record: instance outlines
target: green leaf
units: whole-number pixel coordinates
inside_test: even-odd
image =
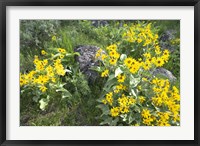
[[[119,66],[115,71],[115,76],[116,78],[119,74],[123,73],[123,72]]]
[[[56,54],[51,58],[53,59],[60,56],[60,53],[58,53]]]
[[[134,78],[134,76],[132,75],[130,75],[130,86],[132,87],[136,87],[140,82],[140,78]]]
[[[104,86],[103,90],[107,92],[110,92],[111,89],[114,84],[116,84],[117,81],[113,73],[112,75],[110,75],[105,85]]]
[[[109,115],[110,113],[109,107],[107,105],[101,104],[99,105],[96,106],[96,107],[101,109],[103,113],[102,114],[101,116],[105,115]]]
[[[102,72],[102,67],[97,66],[93,66],[88,69],[90,69],[98,72]]]
[[[133,96],[137,97],[137,95],[134,90],[135,89],[131,89],[131,92]]]
[[[62,94],[62,98],[71,97],[72,97],[72,94],[67,90],[63,88],[59,89],[57,89],[56,92],[64,92]]]
[[[75,52],[72,54],[79,56],[80,56],[80,53],[79,52]]]
[[[101,125],[105,125],[106,124],[110,125],[112,121],[112,118],[110,117],[105,117],[104,121],[99,124]]]
[[[42,98],[39,102],[40,104],[40,108],[41,110],[45,110],[45,108],[48,104],[48,101],[46,99]]]
[[[39,97],[38,96],[34,96],[33,99],[33,101],[38,102]]]
[[[72,71],[67,69],[65,69],[65,72],[72,73]]]
[[[127,114],[123,114],[119,116],[121,117],[123,121],[127,121]]]
[[[118,117],[113,120],[112,121],[110,125],[112,126],[116,126],[118,121],[119,121],[119,117]]]
[[[137,111],[135,112],[140,113],[141,111],[140,110],[140,106],[139,108],[136,104],[134,107],[134,111]]]
[[[125,54],[121,54],[120,59],[122,61],[126,59],[127,57],[127,55]]]
[[[128,124],[131,124],[135,119],[135,118],[131,113],[128,118]]]

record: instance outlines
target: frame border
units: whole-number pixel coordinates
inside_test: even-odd
[[[110,144],[118,146],[122,145],[143,146],[154,146],[152,145],[171,146],[175,145],[178,146],[196,146],[200,145],[200,138],[199,134],[200,128],[199,124],[200,118],[199,114],[200,112],[200,106],[199,108],[200,103],[198,97],[200,94],[200,90],[198,90],[199,84],[199,75],[200,67],[197,66],[200,64],[200,60],[198,57],[200,54],[199,50],[200,44],[200,0],[122,0],[89,0],[0,0],[0,23],[0,40],[0,88],[0,142],[1,146],[19,146],[24,145],[31,146],[36,145],[41,146],[45,146],[49,145],[54,146],[61,146],[66,145],[70,146],[83,145],[83,146],[90,145],[110,145]],[[194,64],[194,78],[195,76],[194,83],[194,96],[195,94],[194,103],[194,140],[144,140],[146,141],[138,140],[121,140],[117,141],[109,140],[76,140],[78,141],[70,140],[10,140],[6,140],[6,7],[8,6],[194,6]]]

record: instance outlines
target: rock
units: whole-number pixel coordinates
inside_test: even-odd
[[[80,68],[80,71],[86,75],[89,80],[89,82],[94,81],[95,81],[96,78],[99,77],[99,74],[95,71],[90,68],[95,67],[101,64],[100,63],[97,59],[96,61],[95,58],[96,53],[100,48],[96,46],[92,46],[86,45],[88,46],[79,46],[74,49],[75,52],[79,52],[80,54],[80,56],[76,56],[75,59],[79,64]]]
[[[166,77],[167,78],[171,81],[177,80],[176,79],[176,77],[168,70],[164,68],[156,68],[154,72],[153,70],[153,75],[159,75],[159,74]]]
[[[96,27],[104,26],[108,25],[108,22],[104,20],[92,20],[92,25]]]
[[[176,49],[171,45],[169,44],[171,44],[170,41],[175,38],[175,35],[177,32],[173,30],[167,30],[166,32],[162,34],[159,40],[159,43],[161,47],[161,49],[167,49],[171,52],[172,52]]]

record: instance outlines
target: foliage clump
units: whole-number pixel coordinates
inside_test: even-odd
[[[170,55],[168,48],[161,50],[159,43],[158,31],[152,27],[152,23],[147,23],[143,22],[134,24],[131,26],[125,26],[121,41],[110,45],[105,50],[107,55],[101,53],[102,51],[97,52],[96,57],[100,57],[104,65],[101,68],[101,77],[106,77],[108,79],[103,89],[104,89],[102,96],[99,100],[101,104],[98,106],[102,111],[101,119],[104,121],[100,124],[113,125],[136,125],[145,126],[143,125],[152,126],[164,126],[179,125],[180,117],[180,98],[179,89],[167,79],[160,78],[152,75],[152,73],[156,68],[161,67],[168,63]]]

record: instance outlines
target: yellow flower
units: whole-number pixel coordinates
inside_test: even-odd
[[[65,56],[61,54],[60,57],[60,59],[63,59],[64,57]]]
[[[132,97],[130,97],[128,103],[128,105],[132,105],[136,103],[136,100]]]
[[[56,78],[53,77],[51,80],[54,84],[56,82]]]
[[[41,75],[35,80],[35,82],[43,85],[47,83],[48,81],[48,77]]]
[[[44,62],[42,62],[45,67],[48,63],[48,60],[46,59],[44,60],[42,61]]]
[[[46,55],[48,53],[44,50],[42,50],[41,53],[42,55]]]
[[[141,37],[140,39],[139,37],[137,40],[138,43],[141,43],[142,41]]]
[[[53,67],[49,65],[49,66],[45,68],[47,69],[45,69],[48,73],[49,74],[53,72]]]
[[[129,102],[128,97],[127,97],[123,94],[122,93],[122,97],[118,98],[118,102],[121,108],[122,107],[127,107]]]
[[[121,107],[121,110],[120,111],[122,114],[130,112],[129,111],[129,107],[124,106],[126,107]]]
[[[59,51],[57,52],[64,53],[62,54],[66,53],[66,50],[61,48],[56,49]]]
[[[61,53],[66,53],[66,51],[67,50],[63,49],[62,48]]]
[[[115,44],[108,46],[106,49],[110,51],[115,50],[117,50],[117,45]]]
[[[109,60],[109,61],[111,65],[115,65],[117,61],[118,60],[113,58]]]
[[[117,76],[118,82],[120,82],[120,83],[125,81],[126,77],[125,75],[121,75],[121,74]]]
[[[151,58],[151,54],[149,53],[145,53],[142,55],[146,58]]]
[[[154,105],[155,104],[157,106],[161,106],[163,102],[162,98],[158,97],[159,98],[155,97],[152,97],[152,101]]]
[[[143,123],[149,126],[152,124],[150,123],[154,121],[152,117],[147,117],[149,118],[143,118]]]
[[[146,46],[150,44],[151,42],[151,40],[150,39],[146,39],[144,45],[142,46]]]
[[[103,50],[101,49],[99,49],[96,53],[95,59],[96,58],[100,57]]]
[[[121,89],[122,90],[126,90],[126,86],[125,86],[121,84],[120,84],[116,86],[114,91],[115,93],[119,93]]]
[[[46,92],[47,88],[45,86],[41,86],[40,89],[42,92]]]
[[[119,114],[119,108],[117,107],[113,107],[110,111],[111,116],[113,117],[117,117]]]
[[[24,79],[20,77],[20,86],[22,86],[26,83]]]
[[[36,65],[37,65],[39,61],[38,56],[34,56],[34,61],[32,62]]]
[[[39,71],[43,71],[44,70],[44,66],[41,61],[40,62],[39,61],[37,65],[36,63],[36,70]]]
[[[107,101],[104,99],[102,100],[103,104],[107,104]]]
[[[168,50],[164,50],[163,54],[164,55],[160,57],[166,62],[168,62],[169,58],[170,54],[169,56],[169,51]]]
[[[143,76],[142,80],[144,81],[148,81],[146,77],[145,79]]]
[[[143,66],[144,70],[149,70],[151,67],[151,63],[149,61],[145,61],[147,62],[144,62],[142,68]]]
[[[167,49],[163,51],[163,55],[165,56],[169,56],[169,51]]]
[[[107,68],[103,73],[102,71],[101,77],[107,77],[109,74],[109,70]]]
[[[136,63],[138,64],[133,65],[130,67],[129,68],[130,72],[133,74],[134,74],[138,71],[140,67],[140,63]]]
[[[155,64],[157,67],[160,67],[164,65],[164,60],[163,59],[159,57],[159,58],[156,59]]]
[[[157,120],[157,124],[160,126],[170,126],[170,123],[169,125],[168,121],[170,117],[170,114],[167,112],[158,112],[159,120]]]
[[[156,47],[155,45],[155,52],[157,55],[161,54],[160,48],[161,47],[157,45]]]
[[[54,60],[54,66],[57,74],[63,76],[65,75],[65,71],[63,65],[61,63],[61,59],[58,59]]]
[[[139,99],[140,103],[143,103],[145,100],[146,99],[142,96],[140,96]]]
[[[110,92],[106,94],[106,100],[111,106],[113,102],[113,97],[112,99],[113,94],[114,93]]]
[[[118,59],[120,56],[121,55],[114,50],[113,50],[109,52],[110,57],[113,58]]]
[[[124,63],[127,67],[131,67],[133,60],[133,59],[129,57],[125,59],[124,62]]]
[[[143,109],[142,113],[141,114],[143,118],[149,118],[151,115],[149,110],[147,109]]]
[[[104,54],[103,53],[101,57],[102,61],[106,59],[107,57],[108,56]]]
[[[63,68],[62,67],[58,67],[57,69],[56,67],[56,71],[58,75],[64,76],[65,74],[65,72]]]

